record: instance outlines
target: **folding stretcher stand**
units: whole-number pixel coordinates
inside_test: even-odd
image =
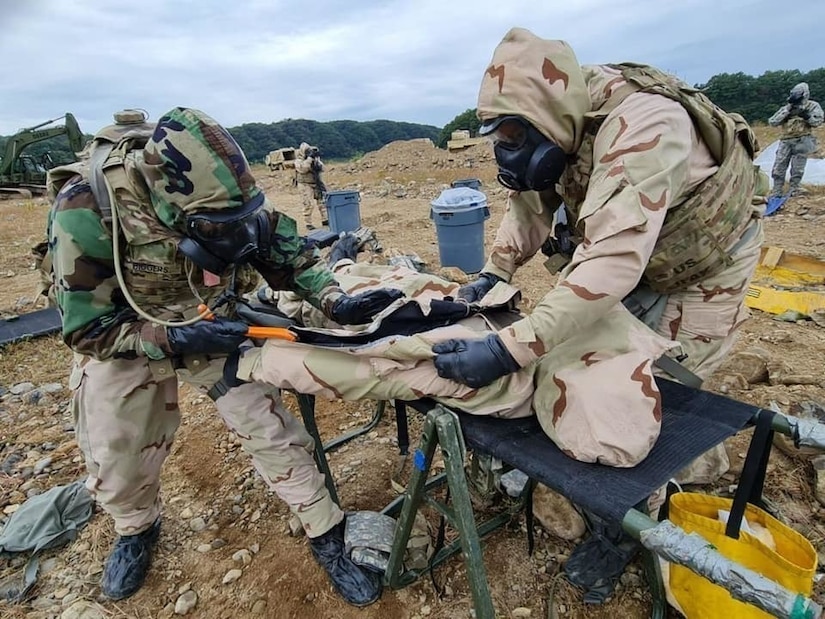
[[[574,503],[609,522],[620,522],[625,531],[643,544],[645,565],[654,599],[653,617],[666,616],[664,589],[655,555],[687,568],[728,590],[733,597],[781,618],[819,617],[822,610],[817,604],[722,556],[709,542],[695,533],[689,534],[669,521],[657,522],[644,513],[647,497],[703,452],[771,412],[707,392],[657,378],[663,397],[663,420],[661,436],[647,458],[634,468],[622,469],[578,462],[564,455],[543,432],[535,418],[504,420],[453,412],[440,405],[409,403],[418,409],[428,408],[420,445],[414,456],[414,470],[405,494],[383,511],[391,515],[398,513],[396,533],[384,582],[394,588],[406,586],[427,570],[405,570],[403,559],[417,511],[425,505],[435,508],[458,532],[459,540],[437,552],[430,563],[430,569],[459,550],[463,555],[477,619],[492,619],[495,615],[482,556],[480,538],[511,519],[511,513],[500,514],[488,522],[476,524],[464,468],[466,447],[476,454],[488,454],[525,473],[530,479],[521,495],[520,508],[531,509],[531,493],[537,481],[563,494]],[[767,422],[767,431],[772,429],[794,437],[797,443],[825,450],[825,425],[779,415]],[[754,491],[758,500],[771,440],[754,450],[763,470]],[[446,472],[439,478],[429,477],[436,447],[441,449]],[[447,499],[439,502],[430,492],[444,480],[448,484]],[[754,498],[740,492],[740,507]]]

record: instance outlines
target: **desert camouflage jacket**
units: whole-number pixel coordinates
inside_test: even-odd
[[[700,135],[690,115],[678,101],[650,92],[631,92],[605,115],[600,115],[604,105],[627,85],[621,70],[607,65],[581,66],[566,42],[542,40],[523,29],[512,29],[497,48],[481,83],[477,112],[482,121],[513,113],[525,118],[570,155],[568,166],[558,185],[559,191],[511,193],[489,260],[483,269],[509,281],[519,266],[534,257],[553,230],[553,214],[564,200],[582,239],[556,287],[545,296],[529,316],[500,332],[501,339],[521,366],[527,365],[572,336],[593,326],[639,284],[649,267],[670,210],[686,204],[703,182],[720,170],[719,162]],[[741,155],[734,176],[741,179],[742,187],[731,187],[731,192],[746,197],[749,210],[754,180],[753,164],[743,145],[736,143]],[[750,214],[737,221],[730,221],[732,226],[746,227]],[[722,207],[717,218],[734,219]]]

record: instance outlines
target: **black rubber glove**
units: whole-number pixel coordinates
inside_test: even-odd
[[[166,327],[166,333],[171,351],[175,354],[216,354],[234,352],[247,337],[248,325],[243,322],[230,320],[223,318],[216,318],[212,320],[202,320],[191,325],[179,327]]]
[[[432,347],[432,351],[437,354],[434,363],[439,376],[476,388],[484,387],[501,377],[519,370],[520,366],[513,358],[497,334],[491,334],[483,339],[453,339],[438,343]]]
[[[368,322],[377,314],[396,300],[404,296],[403,292],[393,289],[380,289],[353,295],[345,295],[339,298],[334,304],[331,311],[333,320],[341,324],[360,324]]]
[[[481,272],[476,280],[460,288],[458,292],[458,297],[472,303],[479,301],[483,297],[499,282],[504,281],[503,279],[491,273]]]
[[[358,237],[353,232],[346,232],[341,234],[338,240],[332,245],[327,263],[331,266],[338,261],[344,259],[356,260],[359,247]]]

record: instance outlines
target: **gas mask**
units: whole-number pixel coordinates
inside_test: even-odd
[[[519,116],[502,116],[481,126],[480,135],[488,137],[493,140],[495,157],[499,168],[497,179],[502,186],[515,191],[542,191],[553,188],[563,173],[567,159],[565,152],[557,145],[545,137],[531,124]]]
[[[179,251],[200,267],[215,274],[221,274],[231,265],[246,264],[258,254],[267,253],[270,234],[270,223],[266,212],[263,208],[264,197],[261,193],[259,198],[238,209],[229,209],[218,211],[207,211],[191,214],[186,217],[186,235],[178,245]]]

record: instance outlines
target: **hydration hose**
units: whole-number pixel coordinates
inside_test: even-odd
[[[205,305],[199,306],[199,314],[192,318],[179,321],[171,321],[152,316],[139,307],[137,303],[128,291],[122,272],[121,262],[119,228],[119,220],[117,204],[109,183],[106,181],[105,185],[111,206],[113,243],[113,255],[116,278],[124,297],[132,309],[141,317],[153,323],[166,327],[180,327],[194,324],[213,315],[212,310],[225,303],[228,299],[219,302],[211,309]]]

